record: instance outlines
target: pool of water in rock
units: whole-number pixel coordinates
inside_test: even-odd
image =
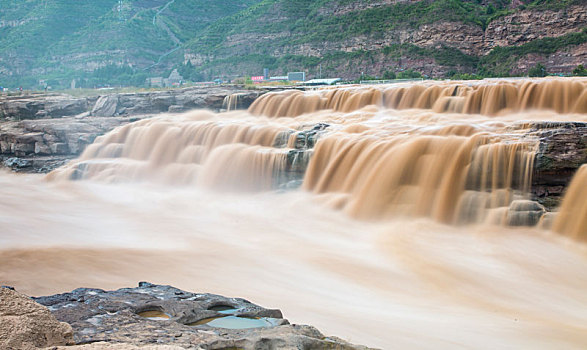
[[[237,329],[264,328],[268,328],[273,327],[277,325],[277,320],[270,318],[249,318],[233,316],[227,316],[223,317],[215,317],[203,319],[197,322],[189,324],[189,326],[198,326],[205,325],[216,328]]]
[[[218,305],[208,308],[208,310],[210,310],[215,311],[222,314],[234,314],[238,309],[231,306],[225,305]]]
[[[138,313],[139,316],[152,320],[169,320],[170,316],[160,311],[152,310],[148,310],[150,311],[145,311]]]

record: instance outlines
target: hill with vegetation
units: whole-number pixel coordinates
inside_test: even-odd
[[[137,85],[144,84],[146,78],[169,68],[170,61],[158,68],[159,64],[173,51],[180,49],[183,43],[197,36],[198,32],[220,19],[243,10],[259,0],[78,0],[74,1],[60,0],[0,0],[0,85],[36,85],[41,78],[51,85],[68,85],[75,78],[84,85],[92,86],[98,84],[128,84]]]
[[[423,75],[436,78],[524,75],[541,64],[541,73],[570,74],[587,59],[587,0],[420,0],[178,0],[83,0],[72,2],[61,0],[0,0],[0,84],[33,86],[41,80],[51,85],[62,86],[76,78],[78,86],[115,85],[142,85],[147,77],[166,76],[176,68],[186,80],[199,81],[261,74],[263,68],[269,68],[272,75],[281,75],[289,71],[306,71],[311,78],[319,75],[349,79]]]

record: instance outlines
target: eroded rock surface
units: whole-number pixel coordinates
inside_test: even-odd
[[[0,288],[0,349],[33,349],[52,346],[73,344],[72,327],[68,324],[63,322],[59,322],[51,313],[48,308],[37,303],[28,297],[8,288]]]
[[[149,92],[133,93],[114,94],[102,96],[96,102],[91,111],[91,115],[96,116],[108,117],[122,115],[135,115],[139,114],[172,112],[174,113],[186,111],[193,109],[204,109],[219,110],[224,108],[224,102],[226,97],[235,94],[240,95],[238,109],[245,109],[263,92],[259,91],[245,91],[236,89],[216,88],[210,88],[206,89],[198,88],[187,88],[185,89]]]
[[[46,119],[15,121],[0,123],[0,165],[19,172],[48,172],[64,164],[71,159],[76,157],[98,136],[104,134],[117,127],[149,116],[144,116],[127,117],[95,118],[86,116],[82,117],[70,117],[55,119]]]
[[[105,291],[97,289],[77,289],[69,293],[37,298],[36,301],[48,307],[57,319],[71,324],[74,331],[74,340],[77,345],[92,344],[91,349],[107,349],[108,345],[92,343],[103,342],[110,344],[119,344],[120,349],[132,349],[136,346],[157,345],[167,345],[187,349],[326,349],[366,349],[365,347],[355,346],[337,338],[324,336],[314,327],[302,325],[291,325],[282,315],[281,310],[267,309],[240,298],[229,298],[212,294],[191,293],[172,287],[141,282],[137,288],[127,288],[114,291]],[[256,328],[236,328],[249,326],[251,321]]]
[[[78,98],[67,95],[56,94],[48,95],[38,94],[36,95],[29,95],[0,97],[0,119],[11,119],[15,120],[30,119],[55,118],[76,115],[87,111],[88,107],[93,101],[88,98]]]
[[[151,114],[168,113],[179,113],[194,109],[209,109],[218,111],[223,109],[230,96],[239,96],[231,100],[231,109],[246,109],[263,91],[248,91],[230,87],[193,88],[133,93],[118,93],[95,97],[76,98],[68,95],[50,94],[40,94],[0,97],[0,167],[6,167],[19,172],[48,172],[79,156],[86,146],[92,143],[96,137],[106,133],[121,125],[147,117]]]
[[[239,89],[235,87],[191,87],[189,88],[168,90],[127,93],[114,93],[88,97],[74,97],[62,94],[52,94],[48,95],[40,94],[0,97],[0,119],[14,120],[37,119],[59,118],[79,115],[85,113],[92,116],[101,117],[128,116],[143,114],[172,112],[176,113],[193,109],[204,109],[219,110],[224,108],[225,97],[235,94],[239,95],[237,108],[245,109],[261,94],[266,92],[258,89],[253,91]]]

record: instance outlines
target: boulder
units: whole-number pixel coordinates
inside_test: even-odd
[[[93,108],[92,107],[91,115],[96,116],[106,117],[110,117],[115,116],[117,112],[119,99],[117,94],[113,94],[115,95],[110,95],[102,96],[97,100]]]
[[[28,297],[8,288],[0,288],[0,349],[34,349],[44,347],[73,344],[73,332],[72,328],[69,324],[57,321],[48,308],[37,303]]]
[[[55,118],[83,113],[88,109],[89,104],[87,98],[77,98],[67,95],[33,95],[31,96],[22,96],[8,97],[0,99],[0,115],[2,118],[15,120],[32,119]]]
[[[36,142],[35,144],[35,148],[34,153],[40,155],[47,155],[51,154],[51,148],[48,146],[43,142]]]
[[[15,168],[19,169],[31,167],[32,165],[32,161],[16,157],[12,157],[4,160],[3,165],[6,167],[11,168]]]
[[[179,105],[171,105],[170,107],[169,105],[168,112],[171,113],[180,113],[185,111],[185,108],[183,106]]]
[[[58,118],[75,115],[86,112],[88,108],[88,101],[84,98],[60,98],[52,100],[47,100],[44,105],[44,110],[36,113],[41,115],[35,117],[39,118],[46,118],[44,117]]]

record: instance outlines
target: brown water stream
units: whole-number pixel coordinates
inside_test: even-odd
[[[267,307],[280,308],[291,322],[312,324],[322,331],[357,343],[385,348],[569,349],[587,347],[587,182],[587,167],[578,170],[553,225],[555,232],[537,227],[505,227],[509,209],[527,206],[537,140],[526,135],[532,121],[587,121],[586,79],[565,80],[444,83],[430,82],[374,88],[356,87],[270,94],[259,99],[249,110],[215,114],[203,111],[152,118],[124,126],[100,138],[77,160],[47,176],[0,173],[0,282],[32,295],[51,294],[80,287],[115,288],[131,286],[142,280],[173,285],[182,289],[243,297]],[[307,160],[301,187],[290,191],[295,161]],[[299,145],[315,129],[311,144]]]

